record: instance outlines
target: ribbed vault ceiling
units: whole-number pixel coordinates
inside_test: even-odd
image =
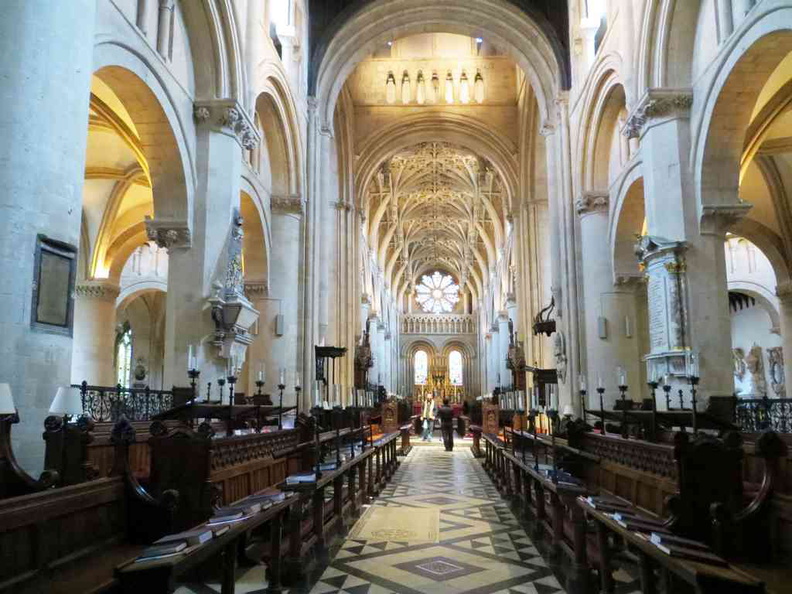
[[[466,149],[442,142],[418,144],[396,154],[382,164],[368,191],[368,211],[370,215],[370,245],[375,248],[387,282],[399,292],[405,287],[411,291],[422,274],[438,269],[451,273],[463,287],[468,287],[477,297],[488,277],[488,269],[495,264],[498,251],[502,245],[507,216],[501,179],[491,164],[481,157]]]

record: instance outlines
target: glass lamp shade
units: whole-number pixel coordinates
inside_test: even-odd
[[[571,405],[570,404],[566,404],[563,409],[562,414],[562,415],[567,417],[571,417],[574,415],[574,411]]]
[[[57,415],[67,415],[78,416],[83,413],[82,402],[80,393],[77,388],[65,387],[59,387],[49,409],[49,413]]]
[[[0,383],[0,414],[14,414],[16,410],[10,387],[8,383]]]

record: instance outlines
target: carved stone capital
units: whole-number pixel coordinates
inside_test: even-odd
[[[691,91],[686,89],[649,89],[640,100],[629,116],[622,132],[628,138],[639,138],[647,122],[651,119],[688,114],[693,103],[693,96]]]
[[[335,202],[331,203],[334,208],[339,211],[344,211],[348,212],[352,211],[353,208],[351,204],[344,202],[338,201],[340,202]]]
[[[145,221],[147,235],[149,240],[153,241],[161,248],[171,249],[176,248],[189,248],[191,244],[191,232],[187,223],[183,221],[156,219],[146,216]]]
[[[240,103],[233,99],[220,99],[218,100],[196,101],[194,105],[194,117],[197,123],[225,133],[234,135],[237,140],[243,148],[249,150],[255,148],[261,140],[261,135],[257,130],[251,117]]]
[[[304,214],[304,205],[300,195],[272,195],[270,201],[271,210],[273,214],[293,214],[300,215]]]
[[[682,257],[687,245],[683,242],[671,241],[663,238],[646,235],[641,237],[635,247],[635,253],[639,260],[644,266],[657,258],[665,256],[668,261],[682,261]]]
[[[752,205],[747,203],[738,203],[727,205],[706,205],[702,207],[702,212],[700,222],[700,233],[703,235],[723,235],[740,220],[743,218],[752,207]]]
[[[76,284],[75,289],[75,297],[85,299],[93,299],[113,301],[117,298],[120,292],[119,286],[109,281],[87,281]]]
[[[268,296],[268,283],[265,281],[246,281],[244,284],[244,289],[246,298],[251,301],[254,301],[262,299]]]
[[[607,213],[609,208],[609,194],[605,192],[583,191],[576,200],[575,205],[577,214],[582,217],[586,215],[601,212]]]

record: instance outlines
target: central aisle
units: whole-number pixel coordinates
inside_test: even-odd
[[[376,594],[392,592],[400,594],[459,593],[477,594],[508,593],[554,594],[564,592],[547,565],[467,446],[462,444],[453,452],[447,452],[437,443],[414,447],[393,478],[373,504],[372,508],[388,507],[409,514],[413,510],[439,510],[439,542],[415,544],[395,541],[346,539],[312,590],[310,594],[348,593],[355,594]],[[356,525],[349,533],[353,535],[360,526]]]

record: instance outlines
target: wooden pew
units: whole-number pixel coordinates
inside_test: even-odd
[[[172,491],[163,492],[159,499],[152,498],[135,479],[127,464],[129,447],[135,442],[135,431],[125,420],[116,424],[112,437],[116,450],[116,464],[110,477],[0,501],[0,592],[19,594],[46,592],[50,593],[99,592],[114,585],[113,569],[118,563],[134,558],[143,546],[169,531],[179,494]]]
[[[155,421],[150,428],[151,470],[150,481],[152,492],[159,493],[172,488],[181,492],[182,502],[176,518],[177,529],[186,529],[208,519],[216,506],[227,505],[282,481],[292,470],[297,471],[301,464],[299,455],[301,450],[299,429],[245,435],[215,438],[213,429],[207,424],[201,424],[196,431],[184,426],[169,429],[163,422]]]
[[[281,546],[284,521],[298,497],[290,496],[285,499],[245,520],[230,525],[229,531],[200,545],[191,548],[189,552],[179,556],[147,561],[129,561],[117,567],[115,573],[123,592],[133,594],[144,592],[148,594],[170,594],[175,589],[181,577],[212,560],[220,559],[221,564],[221,594],[232,594],[235,590],[235,571],[237,564],[237,558],[246,543],[249,533],[265,525],[269,525],[269,551],[268,560],[269,580],[267,592],[276,593],[281,591]]]
[[[17,413],[12,415],[0,415],[0,500],[11,497],[16,497],[46,490],[52,488],[59,480],[59,474],[54,470],[45,470],[36,480],[21,468],[16,459],[11,442],[11,429],[13,425],[19,423],[19,417]]]

